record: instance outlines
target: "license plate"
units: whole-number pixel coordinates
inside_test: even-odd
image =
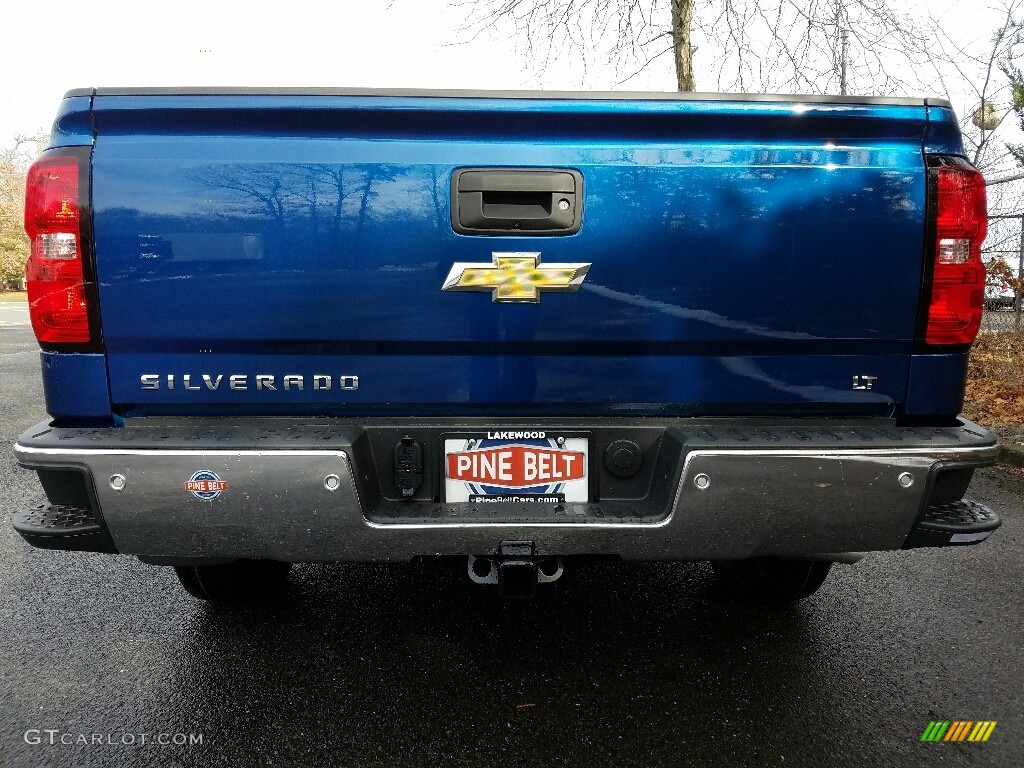
[[[493,503],[498,502],[534,503],[588,502],[588,474],[589,440],[583,437],[539,430],[509,431],[495,430],[445,439],[443,475],[445,479],[445,501],[452,502]]]

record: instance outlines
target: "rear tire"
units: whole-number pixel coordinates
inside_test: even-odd
[[[808,597],[819,589],[827,577],[832,565],[829,561],[798,560],[772,557],[761,557],[745,560],[713,561],[712,565],[728,597],[738,602],[765,605],[779,605]]]
[[[211,602],[229,604],[268,602],[283,596],[287,587],[287,580],[292,564],[268,560],[239,560],[231,563],[215,565],[176,566],[175,571],[183,587],[194,597]]]

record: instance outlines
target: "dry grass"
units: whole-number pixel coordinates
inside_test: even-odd
[[[0,291],[0,302],[27,302],[27,293],[20,291]]]
[[[971,351],[964,410],[965,416],[986,426],[997,428],[1024,429],[1024,334],[1010,331],[981,334]]]

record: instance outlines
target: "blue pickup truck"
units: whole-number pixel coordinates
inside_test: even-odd
[[[25,431],[14,448],[21,466],[37,471],[47,501],[14,516],[16,531],[36,547],[126,554],[175,569],[186,590],[206,600],[258,599],[281,593],[293,562],[445,560],[508,597],[525,597],[589,558],[712,561],[729,596],[756,602],[786,602],[814,593],[832,566],[870,551],[978,543],[1000,525],[994,512],[963,498],[975,469],[994,463],[997,443],[988,431],[960,418],[969,347],[979,329],[986,278],[979,251],[986,232],[985,183],[967,161],[950,104],[931,99],[653,94],[500,93],[291,89],[92,89],[70,91],[62,102],[48,147],[28,174],[26,224],[33,248],[26,275],[50,419]]]

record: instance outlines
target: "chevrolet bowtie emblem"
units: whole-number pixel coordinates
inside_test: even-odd
[[[539,252],[493,252],[491,264],[481,263],[455,263],[441,289],[447,291],[491,291],[493,302],[539,303],[541,291],[575,292],[583,282],[590,267],[591,263],[558,263],[541,265]]]

